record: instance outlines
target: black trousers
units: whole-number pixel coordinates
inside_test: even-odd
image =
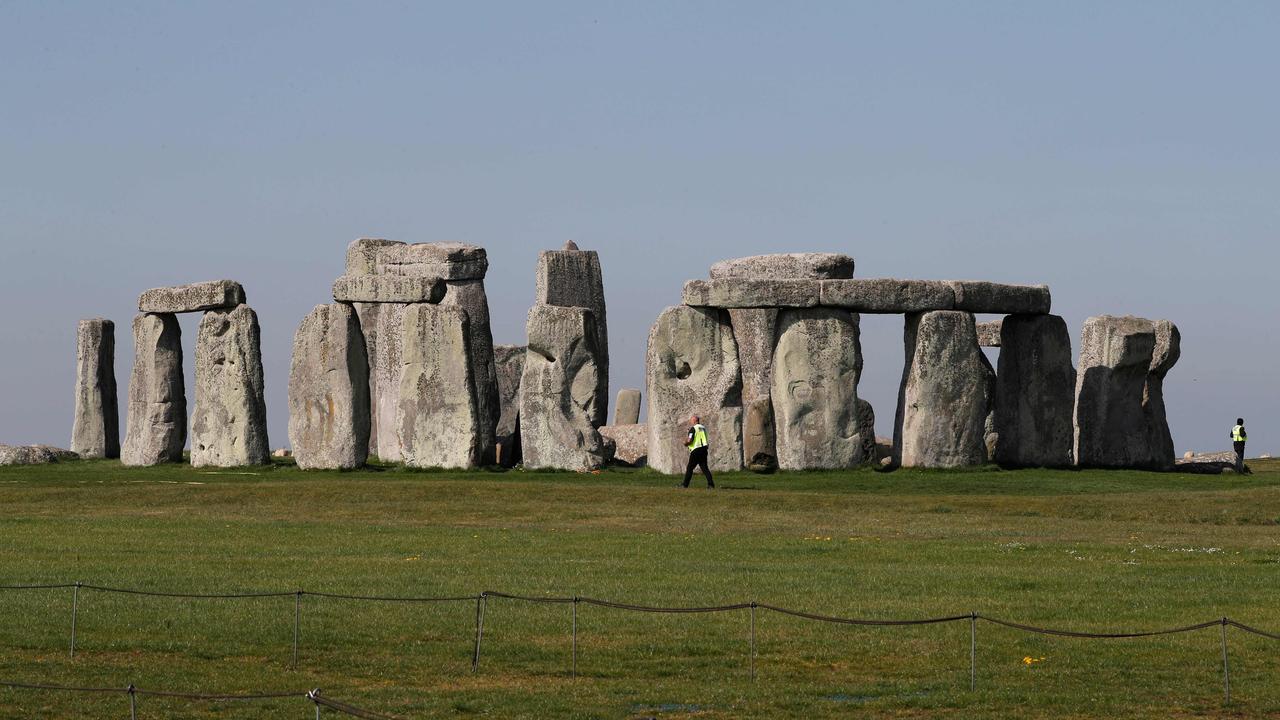
[[[1236,469],[1238,473],[1244,473],[1244,462],[1245,442],[1237,441],[1232,443],[1236,456]]]
[[[683,483],[683,487],[688,487],[690,483],[694,469],[699,466],[706,479],[708,488],[715,487],[708,463],[708,448],[704,446],[699,448],[693,449],[690,453]]]

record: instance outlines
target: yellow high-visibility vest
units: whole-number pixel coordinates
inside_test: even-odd
[[[691,451],[702,447],[706,447],[708,443],[706,428],[701,424],[697,424],[693,426],[693,439],[687,444],[687,448]]]
[[[1231,435],[1233,442],[1245,442],[1247,439],[1247,434],[1243,425],[1237,425],[1233,427]]]

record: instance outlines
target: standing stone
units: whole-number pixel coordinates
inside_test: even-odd
[[[648,464],[657,471],[669,474],[683,474],[689,456],[685,445],[690,415],[699,415],[709,434],[709,464],[714,471],[729,471],[742,469],[742,396],[737,348],[727,313],[715,309],[678,306],[668,308],[660,314],[649,334],[646,361],[648,408]]]
[[[402,460],[401,446],[396,431],[402,368],[402,347],[405,314],[411,304],[395,303],[356,303],[354,307],[359,319],[369,360],[370,396],[370,453],[384,462],[398,462]]]
[[[642,394],[639,389],[623,389],[618,392],[615,408],[615,416],[614,425],[630,425],[639,423]]]
[[[114,324],[111,320],[96,318],[79,321],[77,332],[77,360],[76,391],[71,450],[83,458],[118,458],[120,454],[119,422],[116,379],[114,372]]]
[[[532,469],[592,470],[602,466],[606,458],[604,444],[594,424],[599,396],[599,354],[594,345],[597,335],[593,313],[585,308],[537,304],[530,310],[527,323],[528,348],[521,385],[520,402],[520,433],[524,467]]]
[[[521,381],[527,352],[527,346],[499,345],[494,348],[496,372],[500,403],[500,411],[498,424],[496,428],[497,456],[498,464],[507,467],[513,467],[521,462],[522,456],[519,422]]]
[[[235,467],[270,463],[270,445],[268,440],[259,326],[256,314],[248,305],[240,305],[232,310],[212,310],[205,313],[199,325],[196,343],[195,374],[196,389],[191,424],[191,465],[196,466]]]
[[[1064,319],[1055,315],[1009,315],[1000,324],[998,372],[996,395],[995,431],[999,438],[994,459],[999,465],[1014,467],[1065,467],[1072,465],[1074,432],[1072,422],[1076,381],[1076,372],[1073,366],[1070,334]]]
[[[349,304],[317,305],[303,321],[295,335],[289,384],[289,438],[298,467],[304,469],[350,469],[362,466],[367,458],[369,447],[369,372],[363,338],[355,311]]]
[[[771,403],[772,371],[778,312],[777,308],[736,308],[729,310],[742,376],[745,415],[743,441],[744,461],[748,468],[759,471],[770,471],[777,468],[774,420],[774,410]],[[855,266],[854,259],[846,255],[833,253],[788,253],[744,257],[718,262],[710,268],[710,277],[714,280],[743,279],[823,280],[852,278]]]
[[[1002,331],[1003,319],[976,323],[976,328],[979,345],[982,347],[990,347],[999,348],[1002,344]]]
[[[594,318],[595,336],[593,340],[599,372],[592,422],[597,428],[607,423],[607,400],[609,388],[609,353],[606,306],[603,287],[601,266],[597,251],[582,251],[570,240],[561,251],[541,251],[538,261],[535,304],[570,307],[580,307],[590,309]]]
[[[1149,422],[1143,407],[1143,394],[1153,362],[1156,334],[1151,321],[1135,317],[1098,316],[1087,319],[1083,327],[1077,380],[1074,418],[1075,458],[1078,465],[1088,467],[1139,468],[1151,465]]]
[[[778,464],[781,469],[791,470],[847,468],[859,464],[863,458],[862,438],[860,434],[856,390],[860,363],[857,319],[847,311],[831,307],[803,310],[783,310],[778,317],[778,338],[773,356],[772,393]]]
[[[128,393],[128,416],[125,439],[121,454],[122,465],[130,466],[148,466],[166,462],[181,462],[187,438],[187,411],[180,326],[174,314],[143,313],[136,316],[132,324],[135,349],[135,356]]]
[[[947,468],[983,464],[987,458],[985,439],[986,420],[992,404],[994,372],[978,344],[974,317],[971,313],[956,311],[935,311],[907,315],[904,340],[906,360],[895,422],[894,463],[902,467]]]
[[[407,306],[403,314],[403,333],[400,340],[402,369],[394,429],[399,439],[403,462],[411,467],[472,468],[480,461],[480,422],[472,373],[474,364],[471,354],[468,314],[460,308],[425,304]]]
[[[874,408],[871,403],[862,398],[857,398],[857,409],[858,425],[862,451],[862,463],[870,463],[878,459],[876,451],[875,420]]]
[[[1158,320],[1153,323],[1155,346],[1143,398],[1143,407],[1148,425],[1148,446],[1150,450],[1149,466],[1155,469],[1172,469],[1176,459],[1176,452],[1167,420],[1163,394],[1163,380],[1180,357],[1180,332],[1175,324],[1167,320]]]
[[[478,420],[480,463],[488,465],[496,462],[496,439],[495,432],[500,414],[500,404],[488,303],[483,279],[451,279],[446,282],[447,291],[440,305],[460,308],[465,311],[469,336],[469,348]],[[476,248],[483,255],[484,249]]]

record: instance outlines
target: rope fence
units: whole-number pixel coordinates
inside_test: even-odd
[[[131,684],[126,687],[85,687],[0,681],[0,689],[63,692],[86,694],[123,694],[127,696],[129,706],[130,720],[138,720],[138,698],[151,697],[181,700],[193,702],[248,702],[296,698],[309,702],[315,709],[315,717],[321,718],[321,708],[327,708],[347,716],[377,720],[396,720],[391,716],[363,709],[322,695],[318,688],[307,691],[240,694],[225,693],[211,694],[141,689]]]
[[[1184,626],[1154,630],[1098,633],[1044,627],[973,613],[914,619],[847,618],[813,613],[755,601],[709,606],[669,607],[644,605],[577,596],[530,596],[487,590],[475,595],[434,596],[391,596],[343,594],[302,590],[267,592],[211,593],[160,592],[77,583],[0,585],[0,591],[72,591],[70,654],[74,658],[77,647],[77,632],[81,591],[176,599],[214,600],[233,599],[293,598],[292,668],[298,665],[301,635],[302,601],[304,597],[342,601],[391,603],[474,603],[475,614],[471,672],[479,672],[484,636],[484,622],[490,599],[533,604],[570,606],[571,677],[578,677],[579,606],[584,605],[627,612],[659,614],[703,614],[748,612],[749,671],[752,682],[757,678],[757,611],[763,611],[820,623],[870,627],[924,626],[966,622],[969,626],[969,690],[977,689],[977,629],[979,621],[1026,633],[1071,638],[1112,640],[1150,638],[1220,628],[1224,701],[1231,702],[1230,664],[1227,629],[1231,627],[1257,637],[1280,641],[1280,634],[1265,631],[1227,617]],[[131,707],[137,694],[200,700],[249,700],[297,696],[290,693],[244,696],[214,696],[114,688],[75,688],[0,682],[0,687],[106,693],[129,692]],[[316,707],[317,715],[322,706],[351,716],[377,718],[385,717],[321,696],[317,689],[304,694]]]

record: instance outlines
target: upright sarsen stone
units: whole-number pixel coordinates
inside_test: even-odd
[[[1088,467],[1141,468],[1151,466],[1149,422],[1143,407],[1143,397],[1153,360],[1156,338],[1155,329],[1149,320],[1134,317],[1098,316],[1087,319],[1083,327],[1077,380],[1074,418],[1075,460],[1078,465]]]
[[[407,307],[403,314],[403,334],[400,340],[402,369],[394,429],[399,441],[403,462],[411,467],[468,468],[477,466],[480,460],[480,421],[472,373],[474,366],[470,344],[471,335],[467,313],[460,308],[416,303]]]
[[[398,462],[402,459],[399,439],[396,432],[396,418],[398,410],[402,364],[402,344],[404,332],[404,315],[410,305],[402,303],[355,303],[354,306],[364,338],[369,365],[370,429],[370,453],[385,462]]]
[[[708,430],[710,443],[709,464],[716,472],[742,469],[742,430],[741,379],[736,345],[726,312],[715,309],[678,306],[663,310],[650,332],[646,358],[648,408],[648,464],[659,472],[670,474],[684,473],[688,452],[684,445],[690,416],[699,415]]]
[[[609,355],[607,316],[600,260],[596,251],[582,251],[570,240],[562,250],[540,252],[538,260],[535,303],[556,306],[586,308],[592,312],[595,327],[593,342],[598,370],[598,382],[592,420],[594,426],[599,427],[607,424]]]
[[[195,373],[196,389],[191,424],[191,465],[198,467],[206,466],[229,467],[266,464],[270,463],[270,445],[268,440],[259,326],[256,314],[248,305],[240,305],[232,310],[212,310],[205,313],[199,325],[196,344]]]
[[[71,444],[71,450],[83,458],[116,458],[120,456],[119,420],[116,382],[114,370],[114,322],[101,318],[80,320],[77,329],[77,352],[75,408]]]
[[[615,426],[640,424],[640,412],[642,395],[640,389],[621,389],[618,393],[615,405],[615,417],[614,422]]]
[[[527,350],[527,346],[499,345],[494,348],[496,371],[500,402],[500,411],[498,423],[495,431],[497,446],[497,463],[505,467],[511,467],[520,463],[522,458],[521,443],[519,429],[520,391]]]
[[[483,279],[451,279],[446,282],[446,293],[440,304],[444,306],[455,307],[465,311],[469,336],[469,359],[472,364],[472,373],[478,422],[480,463],[488,465],[496,461],[496,428],[500,414],[500,402],[498,390],[488,303]]]
[[[368,456],[370,419],[369,402],[369,376],[365,346],[356,314],[350,305],[336,303],[317,306],[306,316],[295,334],[288,393],[289,409],[289,438],[298,467],[305,469],[349,469],[363,466]]]
[[[1073,365],[1070,335],[1064,319],[1055,315],[1009,315],[999,324],[997,344],[1000,348],[996,394],[995,431],[999,438],[994,460],[1001,465],[1013,467],[1065,467],[1072,464],[1074,432],[1072,421],[1076,380],[1076,373]]]
[[[143,313],[136,316],[132,323],[135,353],[128,394],[128,415],[125,440],[121,451],[121,462],[127,466],[148,466],[166,462],[180,462],[187,437],[187,411],[180,326],[175,315]]]
[[[1148,426],[1149,467],[1156,469],[1171,469],[1175,463],[1175,450],[1167,420],[1163,392],[1163,381],[1180,357],[1180,332],[1175,324],[1167,320],[1158,320],[1153,322],[1155,345],[1143,398],[1143,408]]]
[[[934,311],[907,316],[905,327],[905,365],[895,424],[894,463],[903,467],[946,468],[984,464],[988,458],[985,437],[986,422],[993,400],[995,374],[978,344],[974,317],[971,313],[956,311]]]
[[[594,346],[597,335],[592,311],[581,307],[563,307],[539,304],[530,309],[527,324],[528,346],[520,392],[520,436],[524,467],[532,469],[592,470],[600,467],[606,462],[604,444],[594,424],[599,396],[599,354]]]
[[[781,469],[792,470],[849,468],[862,462],[864,452],[860,433],[856,387],[861,364],[857,318],[847,311],[833,308],[817,308],[804,310],[783,310],[778,317],[778,337],[773,356],[772,397],[778,464]]]

